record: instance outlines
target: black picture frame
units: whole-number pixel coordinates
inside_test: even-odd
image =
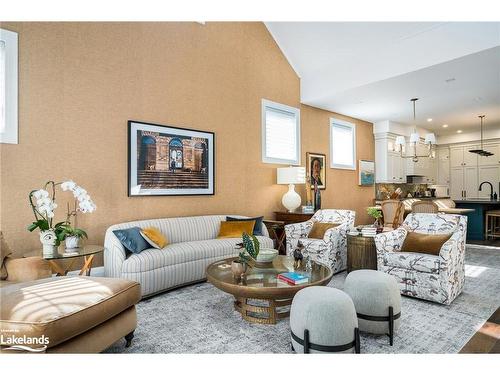
[[[215,133],[213,132],[172,126],[133,120],[128,120],[127,125],[128,129],[127,144],[128,174],[127,187],[128,197],[161,196],[188,196],[215,195]]]

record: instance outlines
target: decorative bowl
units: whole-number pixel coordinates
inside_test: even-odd
[[[276,257],[278,254],[278,250],[277,250],[270,248],[261,248],[257,257],[256,262],[259,263],[269,263],[273,261]]]

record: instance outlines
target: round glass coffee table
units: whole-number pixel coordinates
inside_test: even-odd
[[[309,274],[309,282],[298,285],[291,285],[277,278],[278,274],[288,272],[294,272],[306,273],[304,269],[295,270],[293,266],[294,261],[292,257],[278,255],[269,265],[257,265],[249,268],[242,278],[236,279],[231,271],[231,262],[238,258],[232,258],[219,261],[208,266],[206,272],[208,281],[219,289],[235,296],[234,307],[245,320],[256,323],[269,324],[276,324],[277,319],[289,316],[290,308],[294,295],[300,290],[308,286],[325,285],[330,281],[333,275],[332,271],[326,266],[312,261],[312,270]]]

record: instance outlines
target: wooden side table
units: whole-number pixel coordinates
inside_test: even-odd
[[[310,219],[315,214],[313,213],[291,212],[292,213],[285,211],[276,211],[278,212],[274,212],[275,216],[275,220],[279,221],[283,221],[286,224],[298,223],[306,221]]]
[[[351,235],[347,234],[347,273],[361,269],[370,269],[377,270],[377,255],[374,237],[366,237],[359,235]]]
[[[271,238],[275,244],[275,248],[278,250],[280,255],[286,255],[286,249],[285,232],[284,228],[285,224],[283,221],[269,220],[262,220],[267,229]]]

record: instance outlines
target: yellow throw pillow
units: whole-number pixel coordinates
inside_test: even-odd
[[[319,239],[323,239],[326,231],[329,229],[339,226],[341,224],[331,223],[326,223],[314,222],[310,232],[309,233],[308,238]]]
[[[250,221],[222,221],[218,237],[216,238],[241,238],[244,232],[250,235],[252,235],[255,224],[255,220]]]
[[[150,227],[143,229],[140,233],[143,238],[153,247],[159,249],[161,249],[168,245],[168,242],[166,238],[157,228],[153,227]]]

